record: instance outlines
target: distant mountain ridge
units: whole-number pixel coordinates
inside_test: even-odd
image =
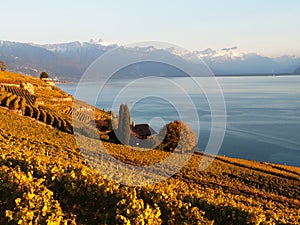
[[[43,71],[47,71],[51,76],[71,80],[79,80],[86,69],[93,61],[106,52],[119,46],[116,44],[108,43],[100,40],[99,42],[89,41],[91,42],[78,42],[78,41],[66,43],[40,45],[32,43],[24,43],[5,41],[0,41],[0,60],[5,61],[8,69],[15,72],[19,72],[37,76]],[[267,57],[252,53],[245,53],[240,51],[238,47],[226,48],[219,50],[208,49],[200,51],[188,52],[177,52],[173,49],[168,49],[160,50],[151,47],[147,48],[135,48],[130,50],[130,54],[149,54],[149,51],[160,59],[170,59],[176,61],[181,60],[181,62],[191,67],[195,67],[194,59],[202,59],[210,68],[214,74],[219,75],[252,74],[265,74],[292,73],[300,70],[300,58],[292,56],[285,56],[274,58]],[[154,75],[153,73],[163,74],[165,76],[181,76],[179,72],[161,65],[156,68],[152,65],[142,63],[123,70],[128,76],[133,76]]]
[[[294,72],[294,74],[300,74],[300,65]]]
[[[101,46],[91,43],[69,42],[71,43],[58,44],[40,45],[29,43],[23,43],[4,41],[0,41],[0,58],[6,63],[8,70],[24,73],[36,76],[42,71],[46,71],[52,75],[61,78],[69,79],[74,77],[75,79],[82,75],[85,70],[94,60],[112,47]]]

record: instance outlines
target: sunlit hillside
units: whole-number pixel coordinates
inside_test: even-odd
[[[73,132],[77,123],[85,123],[96,118],[109,119],[110,115],[83,102],[76,100],[47,81],[8,72],[0,72],[0,220],[0,224],[166,224],[296,224],[300,224],[300,168],[229,158],[218,156],[214,158],[195,152],[184,168],[166,180],[142,186],[127,186],[113,181],[119,180],[124,182],[128,179],[139,179],[129,175],[124,166],[112,167],[107,159],[111,156],[131,166],[153,165],[167,158],[170,153],[157,150],[140,149],[107,142],[101,142],[100,139],[77,135],[75,140]],[[204,170],[199,170],[200,161],[204,159],[213,160],[210,166]],[[80,146],[103,146],[88,150],[78,149],[77,144],[80,140]],[[153,178],[159,180],[164,174],[153,173]],[[150,174],[141,174],[143,179],[149,179]],[[104,156],[99,159],[98,154]],[[175,167],[178,162],[173,162]]]

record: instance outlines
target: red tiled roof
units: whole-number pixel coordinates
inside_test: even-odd
[[[133,127],[132,128],[132,132],[140,136],[151,136],[157,133],[147,124],[137,124]]]

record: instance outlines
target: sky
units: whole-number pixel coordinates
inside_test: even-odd
[[[49,1],[33,0],[9,0],[11,1],[1,0],[0,15],[1,25],[0,40],[5,40],[22,42],[47,43],[58,43],[74,41],[85,41],[101,39],[121,44],[127,44],[146,41],[162,41],[177,45],[188,50],[203,50],[207,48],[218,49],[238,46],[243,52],[254,52],[267,56],[293,55],[300,56],[300,0],[209,0],[205,1],[197,0],[113,0],[90,0],[86,1],[54,0]]]

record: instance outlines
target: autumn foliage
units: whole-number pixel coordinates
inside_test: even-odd
[[[103,159],[95,152],[85,155],[86,148],[79,148],[74,136],[49,125],[66,126],[67,124],[57,119],[73,113],[69,108],[62,114],[57,106],[56,114],[47,105],[27,108],[32,117],[18,115],[10,109],[24,104],[19,101],[22,96],[15,97],[18,93],[9,95],[2,87],[3,105],[0,109],[0,224],[10,225],[19,224],[71,224],[93,225],[98,224],[183,224],[232,225],[248,224],[252,225],[300,224],[300,168],[229,158],[219,156],[213,157],[196,151],[185,166],[167,179],[159,182],[142,186],[127,186],[114,181],[119,175],[123,180],[138,181],[138,176],[126,172],[129,165],[138,167],[157,164],[175,153],[182,157],[181,151],[190,150],[196,146],[196,136],[184,122],[175,121],[165,126],[160,133],[163,138],[163,145],[169,152],[152,149],[144,149],[106,142],[84,136],[82,145],[89,147],[91,143],[102,144],[106,149]],[[108,155],[123,162],[116,167],[110,166],[112,162],[104,159]],[[211,164],[206,170],[199,170],[199,165],[212,159]],[[171,160],[169,167],[175,167],[179,162]],[[145,173],[143,177],[151,175],[136,168],[135,172]],[[45,93],[41,89],[37,101]],[[153,172],[152,177],[165,175]],[[24,95],[23,102],[30,105]],[[101,169],[105,168],[105,175],[101,174]],[[87,106],[81,103],[83,109]],[[163,171],[168,171],[167,166]],[[50,89],[44,89],[50,93]],[[174,151],[177,147],[180,151]]]
[[[193,150],[196,146],[196,136],[195,134],[186,123],[177,120],[175,121],[170,123],[163,127],[160,132],[159,135],[163,140],[161,144],[161,146],[164,150],[169,151],[175,151],[173,150],[178,149],[181,151],[189,150]]]

